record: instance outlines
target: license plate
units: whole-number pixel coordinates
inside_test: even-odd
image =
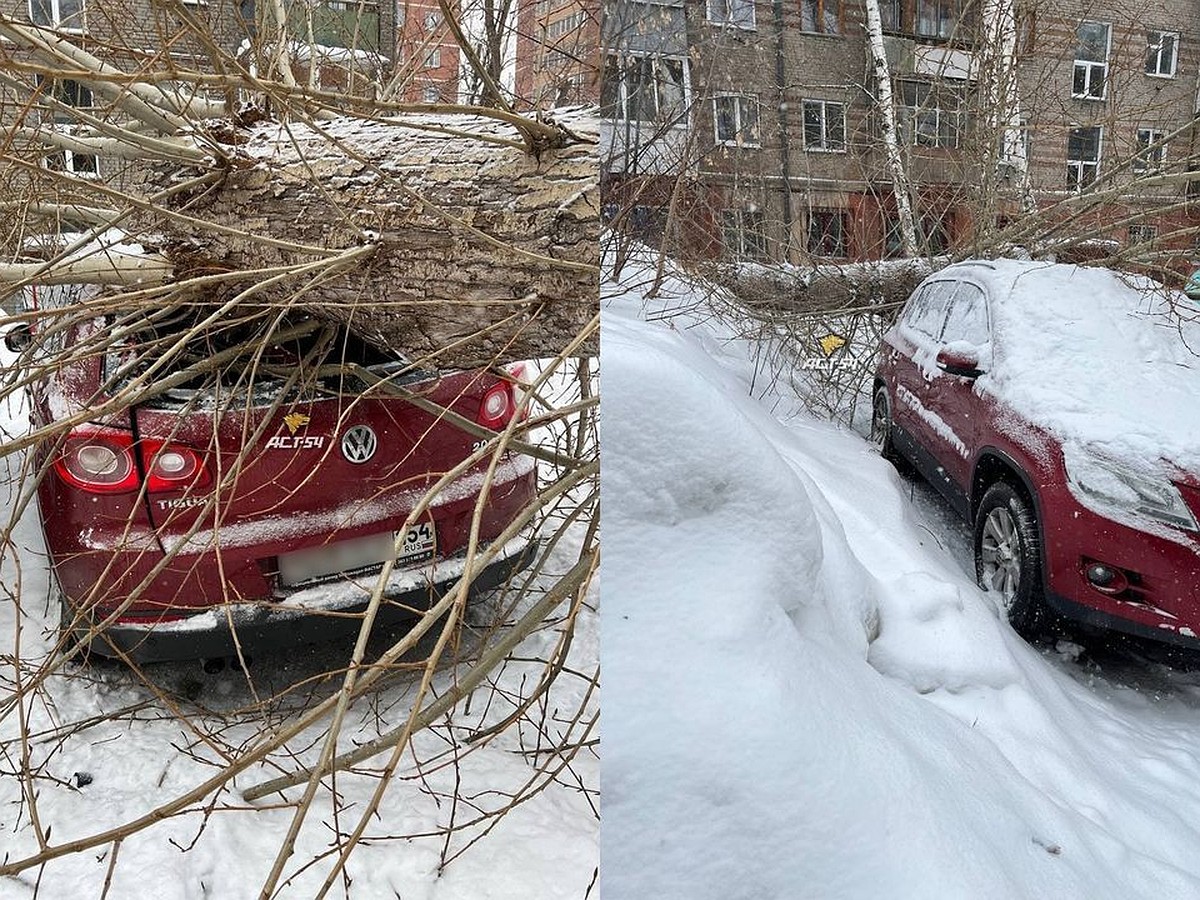
[[[399,565],[408,565],[432,558],[436,547],[436,532],[433,522],[421,522],[408,527],[399,541],[397,532],[387,532],[338,542],[281,555],[278,559],[280,583],[286,587],[316,580],[330,579],[351,575],[394,558]]]

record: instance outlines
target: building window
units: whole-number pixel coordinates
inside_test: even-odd
[[[959,24],[963,5],[962,0],[881,0],[879,7],[884,30],[912,34],[917,36],[943,39],[952,37]]]
[[[943,217],[924,217],[919,224],[919,238],[923,243],[927,254],[931,256],[942,255],[948,251],[950,244],[950,236],[952,229],[952,223],[949,216]]]
[[[723,144],[742,146],[760,146],[760,136],[758,102],[756,98],[749,96],[726,95],[713,97],[713,111],[716,142]]]
[[[71,150],[59,150],[46,157],[45,162],[46,168],[56,171],[64,172],[83,177],[94,178],[98,176],[98,159],[96,155],[79,153]]]
[[[1071,129],[1069,133],[1067,153],[1067,185],[1069,189],[1077,191],[1081,190],[1094,182],[1099,170],[1102,128],[1098,126]]]
[[[431,33],[441,25],[441,17],[439,12],[433,11],[425,13],[423,20],[424,30]]]
[[[801,18],[801,30],[805,32],[832,34],[842,34],[844,21],[843,17],[842,0],[801,0],[800,8]]]
[[[687,75],[684,61],[680,59],[645,56],[611,54],[607,57],[602,85],[602,115],[611,119],[680,122],[686,116]]]
[[[441,92],[439,87],[435,85],[428,85],[423,88],[422,95],[423,102],[429,104],[436,104],[441,102]]]
[[[29,5],[30,20],[34,24],[54,28],[62,28],[83,30],[83,0],[30,0]]]
[[[1147,31],[1146,73],[1153,76],[1164,77],[1174,77],[1176,70],[1176,60],[1179,35],[1175,33],[1158,31]]]
[[[936,90],[933,84],[925,82],[899,81],[901,104],[898,108],[898,124],[904,140],[911,145],[935,148],[955,148],[959,144],[961,121],[960,103],[956,95],[944,89]]]
[[[61,105],[85,110],[92,109],[94,101],[92,91],[86,86],[76,81],[68,79],[46,80],[38,77],[39,90],[47,94]],[[45,158],[44,164],[48,169],[88,177],[96,177],[99,171],[98,156],[70,150],[57,150]],[[71,134],[78,123],[76,118],[56,104],[50,114],[54,130],[64,134]]]
[[[846,148],[845,131],[845,105],[840,103],[817,100],[802,100],[804,146],[806,150],[844,152]]]
[[[238,13],[242,26],[251,37],[255,36],[257,32],[256,25],[256,4],[255,0],[238,0]]]
[[[1111,26],[1106,23],[1082,22],[1077,29],[1077,44],[1074,67],[1072,96],[1081,99],[1104,99],[1106,95],[1107,68],[1111,34]]]
[[[580,28],[584,23],[585,17],[583,12],[576,12],[565,17],[549,22],[546,28],[546,37],[551,40],[556,40]]]
[[[59,104],[77,109],[92,110],[94,103],[93,93],[87,86],[70,79],[48,79],[38,76],[37,81],[40,91],[49,96]],[[52,110],[52,117],[56,124],[75,124],[78,120],[68,112],[63,111],[60,107],[55,106]]]
[[[814,209],[809,213],[808,220],[806,250],[813,256],[847,257],[848,214],[841,210],[828,210]]]
[[[728,209],[722,211],[722,233],[726,255],[734,257],[760,259],[766,256],[765,220],[762,211],[755,209],[746,209],[742,210]]]
[[[441,48],[437,47],[429,51],[424,62],[424,67],[430,69],[436,69],[441,67]]]
[[[378,3],[365,0],[311,0],[311,2],[290,4],[288,27],[290,34],[297,40],[328,47],[349,48],[379,53],[380,41],[380,20]]]
[[[1161,170],[1165,162],[1166,150],[1166,145],[1163,140],[1166,135],[1163,131],[1151,128],[1138,128],[1136,134],[1136,153],[1131,164],[1132,171],[1139,173],[1154,172]]]
[[[1157,237],[1157,226],[1146,224],[1135,224],[1128,227],[1128,241],[1129,245],[1146,244],[1154,242]]]
[[[1037,22],[1037,10],[1030,8],[1018,9],[1017,16],[1017,53],[1021,56],[1027,56],[1032,54],[1036,48]]]
[[[954,0],[915,0],[915,33],[922,36],[948,38],[953,34],[958,22],[958,3]]]
[[[709,22],[716,24],[732,26],[745,29],[755,29],[755,17],[754,0],[707,0],[707,17]]]

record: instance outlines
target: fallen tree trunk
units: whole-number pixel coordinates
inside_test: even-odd
[[[949,259],[928,260],[917,258],[908,260],[853,264],[844,266],[830,265],[802,269],[786,268],[726,272],[719,280],[738,300],[745,309],[760,318],[771,320],[781,316],[834,314],[849,311],[870,311],[889,312],[903,303],[922,280],[934,270],[949,263]]]
[[[143,215],[142,226],[166,235],[160,251],[174,262],[177,278],[212,272],[310,265],[304,280],[285,280],[254,300],[298,304],[317,315],[345,321],[366,338],[416,356],[431,356],[445,366],[474,366],[505,359],[555,355],[583,330],[596,314],[599,227],[598,156],[589,117],[575,116],[570,132],[580,136],[562,148],[529,154],[510,125],[470,116],[424,116],[386,122],[346,119],[301,126],[259,125],[237,149],[235,164],[222,184],[202,197],[175,197],[186,218]],[[313,278],[310,264],[362,245],[373,250],[335,275]],[[179,169],[156,169],[152,189],[161,190]],[[579,352],[596,353],[594,337]]]

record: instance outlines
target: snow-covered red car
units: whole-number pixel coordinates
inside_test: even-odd
[[[536,545],[529,531],[516,523],[537,493],[534,460],[511,452],[502,457],[490,478],[479,432],[469,434],[440,409],[493,431],[502,430],[518,412],[520,387],[510,372],[470,371],[436,375],[415,371],[401,358],[368,345],[349,332],[302,319],[273,321],[271,317],[192,331],[203,316],[193,312],[175,320],[137,312],[82,319],[58,339],[58,346],[91,348],[34,386],[32,424],[58,434],[39,443],[34,456],[45,470],[37,494],[47,547],[62,600],[63,628],[101,654],[151,660],[224,656],[267,643],[292,645],[356,631],[382,565],[396,559],[377,622],[395,622],[427,608],[465,573],[464,551],[474,528],[481,551],[471,565],[472,591],[495,587],[528,563]],[[232,348],[268,336],[249,356]]]
[[[917,288],[883,341],[873,391],[872,437],[884,454],[909,461],[973,524],[976,574],[1020,631],[1034,626],[1045,606],[1082,621],[1169,642],[1194,644],[1200,634],[1200,314],[1185,297],[1142,277],[1102,269],[998,259],[960,263],[934,273]]]

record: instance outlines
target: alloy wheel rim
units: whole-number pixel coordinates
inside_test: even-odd
[[[983,581],[987,588],[1000,594],[1006,610],[1010,608],[1020,588],[1020,580],[1023,557],[1019,532],[1014,517],[1006,507],[999,507],[987,513],[982,530],[981,553]]]
[[[871,440],[876,449],[882,451],[885,444],[888,427],[888,420],[887,401],[881,391],[875,397],[872,410],[873,412],[871,426]]]

